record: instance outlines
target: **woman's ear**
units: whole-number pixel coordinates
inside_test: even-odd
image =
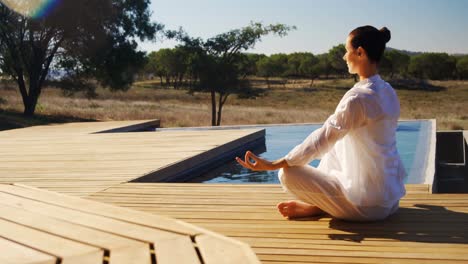
[[[366,57],[367,55],[366,51],[360,46],[361,47],[358,47],[357,51],[357,55],[360,57]]]

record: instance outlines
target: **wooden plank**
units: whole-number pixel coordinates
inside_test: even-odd
[[[0,219],[0,232],[1,236],[9,240],[22,244],[26,246],[60,258],[63,263],[102,263],[103,261],[104,253],[102,249],[87,245],[61,237],[49,234],[8,221]]]
[[[172,239],[168,239],[155,245],[156,260],[158,264],[170,264],[174,263],[187,264],[199,264],[201,263],[191,239],[189,236],[182,236],[177,238]]]
[[[286,239],[303,239],[326,240],[337,240],[348,241],[351,243],[359,243],[364,240],[376,241],[385,242],[394,242],[407,241],[412,241],[419,244],[419,246],[423,246],[426,243],[432,243],[439,244],[446,243],[452,245],[458,245],[458,243],[451,244],[445,240],[441,240],[436,237],[429,236],[422,237],[418,237],[414,236],[405,238],[405,236],[395,237],[392,238],[391,236],[386,237],[381,235],[370,236],[368,237],[358,234],[353,234],[337,236],[333,234],[323,233],[319,234],[307,233],[299,233],[279,232],[275,233],[269,232],[246,232],[232,231],[223,231],[221,234],[231,237],[236,237],[240,236],[245,237],[249,237],[261,239],[265,238]]]
[[[85,212],[78,210],[63,207],[32,200],[4,192],[0,192],[0,204],[4,204],[39,214],[46,214],[47,216],[100,230],[126,237],[136,239],[150,243],[154,243],[166,239],[172,239],[180,236],[175,233],[169,232],[119,220],[112,218],[93,214],[93,212]]]
[[[145,242],[154,245],[157,252],[155,256],[165,259],[170,259],[175,263],[193,263],[187,262],[187,258],[191,256],[196,256],[196,252],[194,247],[190,248],[181,244],[183,240],[187,236],[177,233],[170,232],[120,220],[109,217],[105,217],[96,215],[89,211],[90,208],[86,208],[88,212],[85,212],[59,206],[49,204],[3,192],[0,192],[0,204],[5,204],[31,212],[38,214],[45,214],[50,217],[95,229],[105,232]],[[164,245],[167,243],[176,243],[176,245],[183,245],[180,247],[168,247]],[[130,212],[127,210],[120,210],[117,207],[116,216],[120,211]],[[149,215],[147,219],[159,219]],[[137,215],[145,215],[142,213],[134,212]],[[88,202],[92,204],[96,204],[96,202]],[[104,206],[108,209],[111,206]],[[117,218],[122,218],[119,214]],[[61,206],[67,206],[65,203]],[[78,198],[71,197],[75,200]],[[169,223],[168,221],[163,223]],[[86,206],[86,204],[81,205]]]
[[[0,237],[0,247],[1,251],[0,256],[0,263],[26,263],[49,264],[57,264],[57,258],[53,256],[49,255],[28,247]]]
[[[153,245],[158,263],[183,263],[192,264],[201,263],[189,234],[182,234],[176,229],[174,233],[152,228],[145,224],[130,223],[126,218],[135,216],[141,218],[145,214],[76,198],[50,192],[22,186],[0,184],[0,209],[4,214],[0,217],[9,221],[42,232],[71,240],[110,251],[110,262],[115,263],[146,263],[150,262],[149,249],[143,242]],[[250,259],[255,256],[247,244],[235,242],[231,239],[223,238],[216,234],[199,228],[194,228],[196,235],[203,234],[227,245],[231,252],[238,250],[239,259],[245,258]],[[159,220],[160,218],[146,214],[146,222],[152,221],[149,225],[154,225],[154,219]],[[164,224],[170,224],[170,219],[164,218]],[[185,224],[180,226],[186,230],[189,225]],[[130,239],[135,239],[139,241],[133,243]]]
[[[324,257],[339,256],[351,258],[358,257],[367,257],[385,259],[400,259],[401,262],[404,259],[417,259],[421,261],[430,260],[436,260],[443,261],[448,260],[467,261],[468,253],[452,253],[448,256],[444,255],[439,255],[438,252],[434,252],[430,253],[426,252],[421,253],[409,252],[384,252],[362,251],[326,250],[304,249],[281,249],[281,255],[296,255],[307,256]],[[255,248],[255,252],[258,254],[273,254],[279,251],[277,250],[272,251],[268,249],[262,248]]]
[[[257,247],[266,247],[275,246],[279,248],[284,247],[291,247],[306,248],[310,245],[319,245],[323,246],[332,245],[350,245],[354,246],[358,243],[344,240],[332,240],[324,236],[322,240],[319,236],[314,236],[313,239],[287,238],[267,238],[265,237],[261,240],[255,237],[241,236],[232,236],[236,239],[247,243]],[[393,240],[388,239],[384,241],[370,238],[359,242],[358,246],[366,247],[370,248],[375,247],[399,247],[414,248],[422,246],[421,243],[409,241]],[[438,243],[432,242],[434,243],[425,243],[423,246],[424,249],[430,249],[436,251],[441,248],[461,252],[468,250],[468,244],[460,244]]]
[[[196,187],[200,189],[211,190],[215,190],[212,188],[217,187],[214,189],[228,189],[230,193],[240,192],[248,190],[273,190],[283,192],[281,185],[277,184],[264,183],[258,184],[253,183],[245,184],[221,183],[204,184],[196,183],[141,183],[133,182],[120,186],[116,186],[116,188],[123,189],[136,189],[134,188],[143,189],[152,189],[156,188],[161,190],[166,189],[184,189]],[[427,193],[428,184],[405,184],[406,189],[409,194],[414,190],[423,193]]]
[[[160,258],[165,261],[170,261],[173,263],[197,263],[198,258],[194,247],[193,247],[189,236],[181,235],[130,223],[76,211],[66,208],[44,204],[39,202],[0,192],[0,204],[9,204],[18,208],[39,214],[43,213],[51,217],[103,231],[121,236],[138,240],[153,244],[156,251],[156,258]]]
[[[57,236],[63,237],[99,248],[105,249],[110,252],[110,257],[109,261],[112,263],[120,263],[124,264],[132,262],[139,263],[151,263],[151,258],[149,248],[149,244],[104,232],[63,221],[40,214],[22,210],[12,207],[6,205],[0,204],[0,210],[2,214],[0,218]]]
[[[361,263],[372,264],[399,264],[403,263],[408,264],[419,264],[423,263],[434,264],[460,264],[465,263],[464,261],[454,260],[426,259],[404,259],[404,261],[401,259],[385,259],[381,258],[361,257],[353,257],[351,258],[346,256],[344,257],[338,255],[336,256],[321,256],[299,255],[291,255],[269,254],[263,254],[257,253],[262,262],[267,261],[273,261],[281,263],[294,263],[294,264],[303,262],[306,263],[348,263],[363,264]]]
[[[226,191],[225,196],[240,196],[240,194],[249,196],[248,198],[252,197],[256,195],[260,198],[265,198],[278,199],[282,197],[294,197],[291,195],[272,188],[271,190],[265,190],[253,188],[245,191],[238,190],[231,192],[228,188],[233,188],[238,189],[235,187],[220,187],[214,186],[210,189],[202,186],[190,189],[188,187],[184,188],[180,188],[176,187],[172,188],[142,188],[138,185],[134,186],[133,183],[125,183],[127,184],[118,185],[109,190],[106,191],[106,195],[110,196],[113,194],[126,195],[130,196],[135,195],[143,196],[144,194],[153,195],[174,195],[176,194],[184,196],[210,197],[219,196],[222,191]],[[427,199],[464,199],[464,194],[437,194],[415,193],[408,193],[402,200]],[[185,192],[187,190],[192,190],[189,193]],[[128,188],[119,187],[123,185]],[[154,190],[158,190],[158,192],[154,192]]]
[[[274,252],[280,249],[300,249],[329,250],[333,250],[373,252],[392,252],[415,253],[428,253],[429,255],[435,253],[440,253],[439,258],[444,256],[449,257],[453,254],[459,254],[467,250],[467,248],[462,246],[458,247],[454,246],[450,247],[439,246],[444,244],[439,242],[435,245],[430,245],[422,247],[414,247],[418,243],[395,243],[387,242],[384,243],[380,241],[376,241],[372,244],[366,243],[367,244],[359,243],[351,243],[343,241],[341,244],[335,243],[325,243],[330,240],[321,240],[322,243],[314,242],[316,243],[301,243],[295,240],[289,239],[290,243],[278,242],[278,239],[260,240],[252,238],[248,239],[244,239],[241,241],[248,241],[253,248],[262,248],[266,250],[269,249]],[[464,258],[466,258],[468,254],[464,254]],[[375,244],[375,242],[380,242],[379,244]],[[412,245],[413,247],[408,247],[408,245]],[[391,246],[386,244],[393,244]]]
[[[209,235],[203,234],[205,235],[198,235],[195,239],[204,262],[204,263],[209,264],[223,263],[227,264],[248,263],[260,263],[258,259],[252,252],[248,246],[243,244],[232,241],[227,241],[220,238]]]
[[[432,185],[426,184],[405,184],[405,189],[406,187],[407,194],[416,193],[432,193],[431,186]]]
[[[364,223],[341,222],[338,220],[332,220],[334,221],[330,226],[330,223],[325,221],[321,222],[309,221],[300,221],[305,224],[299,225],[292,225],[288,223],[287,227],[291,232],[298,231],[305,229],[310,232],[315,232],[319,230],[323,230],[327,231],[332,230],[352,230],[356,232],[373,232],[388,231],[388,233],[405,231],[406,233],[412,229],[420,233],[428,233],[437,234],[438,230],[434,230],[434,227],[444,228],[440,232],[453,233],[458,231],[460,234],[468,233],[468,226],[466,226],[466,222],[456,223],[452,223],[449,225],[425,223],[410,223],[395,221],[385,221],[362,224]],[[206,223],[199,221],[198,223],[211,226],[218,229],[229,229],[233,230],[241,228],[247,231],[250,230],[261,230],[275,232],[285,228],[286,220],[282,222],[264,223],[263,222],[260,228],[253,224],[249,226],[244,223],[218,223],[214,221]],[[384,226],[385,230],[382,230]]]
[[[108,217],[132,223],[178,233],[189,235],[195,235],[200,232],[197,228],[180,221],[166,217],[154,215],[150,215],[136,211],[109,205],[89,200],[86,200],[61,194],[38,189],[22,185],[14,185],[0,184],[0,191],[30,199],[39,200],[50,204],[67,208],[71,208],[92,214],[98,214],[99,216]]]
[[[52,134],[63,134],[62,130],[70,133],[79,134],[90,133],[122,127],[142,124],[150,122],[154,122],[155,125],[159,120],[151,119],[153,120],[141,120],[119,121],[93,122],[83,122],[60,124],[55,124],[36,126],[12,130],[0,131],[0,136],[10,136],[14,135],[18,136],[45,137],[49,136]],[[49,132],[44,134],[38,132]]]

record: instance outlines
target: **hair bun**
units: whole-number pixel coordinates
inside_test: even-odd
[[[391,35],[390,30],[386,27],[384,27],[379,30],[383,39],[385,42],[385,43],[389,42],[390,38],[391,40]]]

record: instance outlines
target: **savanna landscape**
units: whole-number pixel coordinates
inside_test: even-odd
[[[148,1],[142,1],[140,6],[118,1],[114,2],[120,16],[105,8],[113,1],[93,1],[93,5],[84,6],[72,1],[64,1],[45,16],[31,16],[26,6],[0,4],[0,17],[4,23],[0,27],[0,129],[7,129],[54,123],[90,121],[160,119],[163,127],[215,126],[224,125],[323,122],[333,111],[342,96],[357,80],[357,75],[351,75],[343,58],[346,52],[345,45],[339,43],[323,53],[301,52],[264,54],[250,52],[265,37],[287,37],[298,29],[295,25],[252,22],[243,27],[220,33],[213,32],[213,36],[206,39],[188,34],[182,27],[177,30],[167,29],[164,24],[152,20]],[[468,96],[468,55],[443,52],[423,52],[400,50],[387,46],[379,65],[380,74],[397,90],[401,105],[401,119],[436,119],[438,130],[460,130],[468,128],[467,100]],[[174,48],[162,48],[144,51],[139,49],[135,39],[156,41],[162,39],[173,39],[177,43]]]
[[[13,83],[8,84],[4,82],[0,89],[0,124],[2,129],[16,128],[42,124],[87,121],[160,119],[163,127],[210,126],[210,97],[208,93],[196,92],[190,95],[187,90],[168,88],[160,85],[159,80],[138,81],[127,91],[112,92],[106,89],[98,88],[93,99],[84,92],[78,92],[71,95],[52,87],[46,87],[39,101],[35,117],[26,117],[22,114],[23,108],[22,100],[17,88]],[[242,99],[233,94],[228,98],[223,111],[222,125],[293,123],[308,123],[323,122],[333,111],[341,97],[354,83],[354,78],[342,79],[316,80],[311,89],[309,80],[303,79],[285,81],[280,78],[273,79],[269,89],[263,78],[251,77],[254,87],[261,89],[261,94],[254,99]],[[437,119],[437,130],[456,130],[468,128],[468,108],[466,98],[468,98],[468,81],[428,81],[429,84],[440,88],[434,91],[418,90],[396,86],[401,106],[401,119]]]

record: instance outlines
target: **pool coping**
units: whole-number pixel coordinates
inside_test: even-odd
[[[434,183],[435,179],[436,151],[436,119],[429,119],[427,120],[431,122],[431,128],[429,142],[428,141],[429,147],[426,158],[427,164],[426,162],[425,179],[424,184],[428,184],[430,193],[434,193],[436,189],[434,188],[438,187]]]

